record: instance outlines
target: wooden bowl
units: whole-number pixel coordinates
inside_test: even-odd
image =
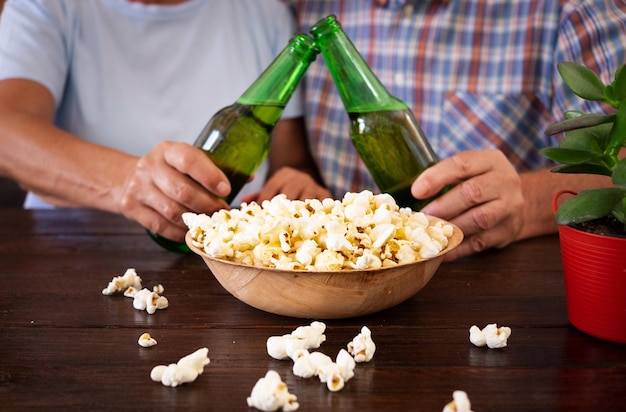
[[[326,319],[349,318],[374,313],[394,306],[413,296],[427,284],[441,264],[444,255],[458,246],[463,238],[463,234],[459,228],[453,225],[454,232],[447,247],[438,255],[432,258],[413,263],[378,269],[316,272],[303,270],[283,270],[246,265],[211,257],[192,244],[190,232],[186,237],[186,243],[193,252],[201,256],[214,276],[225,289],[240,301],[261,310],[280,315],[302,318]],[[440,220],[429,216],[430,220]]]

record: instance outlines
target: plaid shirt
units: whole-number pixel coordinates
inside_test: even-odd
[[[462,150],[496,148],[504,152],[516,169],[521,172],[549,166],[537,150],[556,143],[542,133],[548,124],[563,118],[565,110],[598,111],[602,108],[584,102],[567,91],[556,69],[558,61],[574,61],[582,63],[599,74],[603,81],[609,81],[614,70],[626,61],[626,1],[622,0],[433,0],[335,0],[296,0],[295,8],[301,30],[307,32],[312,25],[329,14],[335,14],[345,31],[375,73],[392,94],[406,102],[412,109],[438,155],[443,159]],[[310,67],[305,80],[307,123],[311,149],[327,185],[337,198],[347,191],[376,190],[375,184],[353,147],[349,137],[349,120],[321,55]]]

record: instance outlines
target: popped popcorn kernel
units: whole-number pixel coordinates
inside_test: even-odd
[[[112,295],[116,293],[123,292],[127,289],[131,287],[138,290],[142,288],[142,280],[137,274],[135,268],[128,268],[122,276],[117,276],[112,279],[107,286],[107,287],[102,290],[102,294],[107,295]]]
[[[138,340],[138,344],[143,347],[151,347],[156,345],[157,343],[156,339],[153,338],[150,334],[146,332],[141,335]]]
[[[370,329],[365,326],[363,326],[360,333],[347,345],[348,352],[352,355],[357,363],[362,362],[367,362],[372,359],[376,349],[376,346],[371,337],[371,333]]]
[[[457,390],[453,392],[453,400],[449,403],[445,405],[442,412],[473,412],[471,409],[471,404],[466,392],[461,390]]]
[[[293,411],[298,409],[299,405],[297,401],[297,397],[289,392],[287,386],[282,380],[279,374],[275,371],[269,370],[266,375],[258,380],[252,389],[251,394],[247,399],[247,405],[263,411],[276,411],[280,409],[283,411]]]
[[[169,303],[166,297],[162,296],[155,292],[151,291],[147,288],[143,288],[132,296],[133,300],[133,307],[138,310],[146,310],[150,314],[154,314],[157,309],[164,309],[168,307]]]
[[[511,334],[511,329],[508,327],[497,327],[497,324],[493,323],[494,324],[489,324],[481,330],[478,326],[474,325],[469,329],[470,337],[470,342],[476,346],[482,347],[486,345],[489,348],[502,348],[507,346],[507,341]]]
[[[332,359],[328,356],[321,352],[313,352],[309,353],[307,349],[301,349],[296,351],[292,357],[294,364],[292,370],[295,375],[304,378],[309,378],[315,376],[319,376],[325,366],[333,363]]]
[[[310,325],[297,327],[292,333],[280,336],[271,336],[267,341],[268,354],[277,360],[290,358],[293,362],[292,371],[294,375],[303,378],[319,377],[321,383],[326,383],[327,389],[333,392],[342,390],[347,382],[355,376],[354,370],[357,360],[345,349],[340,349],[334,361],[327,355],[319,351],[309,352],[309,348],[317,348],[327,339],[324,334],[326,326],[323,322],[314,321]],[[370,330],[364,326],[358,336],[354,338],[354,343],[350,341],[349,348],[357,347],[359,361],[370,360],[374,353],[375,349]]]
[[[181,358],[177,363],[179,366],[188,367],[194,369],[198,374],[202,374],[205,366],[210,363],[210,359],[208,357],[208,348],[200,348],[194,352]]]
[[[335,392],[339,391],[344,388],[345,384],[345,380],[341,374],[339,366],[335,363],[330,363],[322,367],[318,375],[321,383],[327,383],[327,387],[330,391]]]
[[[165,386],[175,387],[185,383],[189,383],[194,381],[198,375],[196,371],[190,368],[181,367],[178,365],[173,363],[166,366],[164,365],[159,365],[153,368],[150,375],[151,379],[156,382],[160,382]]]
[[[199,375],[203,373],[204,368],[210,361],[207,348],[200,348],[194,352],[181,358],[178,362],[167,365],[160,365],[156,366],[151,370],[150,377],[154,382],[160,382],[166,386],[175,387],[185,383],[193,382]]]
[[[375,195],[367,190],[358,193],[347,193],[342,200],[326,199],[289,200],[283,193],[261,203],[242,203],[240,209],[220,210],[210,216],[188,212],[183,214],[183,220],[187,226],[194,245],[212,257],[250,265],[289,270],[328,271],[372,269],[410,263],[436,256],[446,248],[454,227],[443,222],[431,224],[423,213],[399,207],[388,193]]]
[[[336,361],[327,363],[320,366],[317,373],[321,382],[327,384],[327,388],[332,392],[336,392],[342,389],[345,385],[354,375],[354,369],[356,364],[354,359],[345,349],[341,349],[337,356]]]
[[[292,370],[295,375],[304,378],[309,378],[315,376],[317,372],[317,368],[311,360],[310,353],[305,349],[300,349],[296,351],[292,354],[293,365]]]
[[[273,358],[278,360],[291,358],[293,353],[301,349],[317,349],[327,339],[324,333],[326,326],[323,322],[315,321],[308,326],[300,326],[290,333],[280,336],[272,336],[267,340],[266,345],[268,354]]]
[[[335,363],[339,366],[339,370],[341,375],[346,382],[350,380],[354,375],[354,371],[356,364],[355,360],[345,349],[341,349],[338,354],[336,358]]]

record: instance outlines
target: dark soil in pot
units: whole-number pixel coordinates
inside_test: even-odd
[[[581,223],[573,224],[571,226],[577,229],[600,235],[622,237],[626,238],[626,230],[625,225],[618,220],[614,216],[610,215],[609,216]]]

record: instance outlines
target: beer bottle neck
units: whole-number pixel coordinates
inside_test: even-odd
[[[353,113],[387,110],[402,110],[407,108],[405,103],[391,95],[370,68],[341,27],[335,16],[328,16],[314,25],[310,30],[318,46],[336,86],[339,94],[347,111]]]
[[[310,37],[304,34],[297,34],[285,48],[248,89],[237,99],[236,103],[251,106],[268,106],[284,108],[288,102],[310,64],[317,56],[319,51]],[[262,120],[269,124],[274,124],[279,118]],[[275,113],[275,111],[264,111],[268,113]],[[277,114],[280,118],[282,110]]]

